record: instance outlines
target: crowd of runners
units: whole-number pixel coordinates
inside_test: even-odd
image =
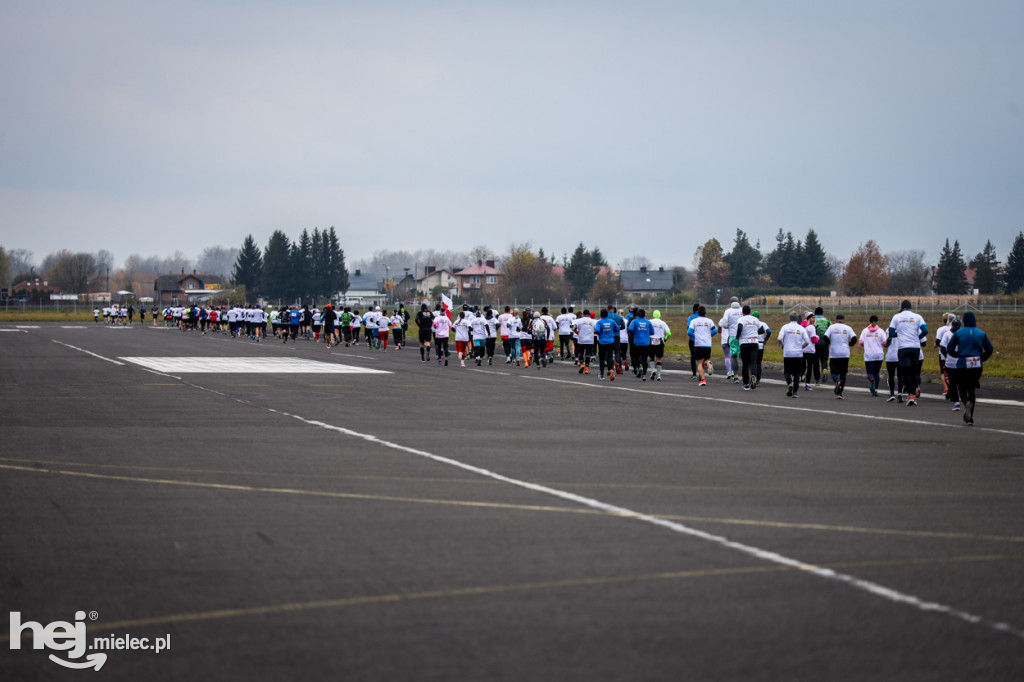
[[[547,308],[468,306],[455,311],[438,302],[432,308],[424,303],[412,318],[404,306],[368,309],[295,306],[266,310],[260,306],[232,307],[182,306],[151,309],[155,325],[162,316],[164,325],[202,333],[215,332],[258,342],[271,338],[296,343],[299,339],[323,343],[326,348],[361,346],[383,352],[405,348],[410,324],[416,325],[421,362],[448,366],[449,361],[493,365],[496,356],[506,364],[541,370],[556,362],[572,361],[579,374],[589,375],[593,366],[599,380],[611,380],[627,371],[640,380],[661,381],[665,346],[673,332],[656,309],[650,313],[635,304],[620,312],[614,305],[579,311],[568,305],[555,314]],[[870,396],[881,396],[888,388],[888,401],[917,406],[929,332],[924,320],[906,300],[885,327],[871,314],[867,325],[858,334],[841,313],[830,321],[820,308],[802,314],[794,312],[775,334],[757,312],[733,298],[719,321],[710,319],[704,306],[696,305],[686,323],[692,377],[702,388],[713,373],[712,354],[716,342],[721,345],[726,379],[749,391],[759,387],[765,346],[773,336],[782,349],[786,395],[792,398],[830,382],[836,399],[844,399],[853,348],[861,348]],[[994,353],[986,333],[978,329],[974,313],[966,312],[962,319],[948,312],[934,337],[944,395],[968,425],[974,424],[975,398],[984,362]],[[115,306],[102,317],[107,324],[132,319],[132,310],[118,312]]]

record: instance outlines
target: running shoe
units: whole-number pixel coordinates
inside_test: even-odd
[[[751,389],[750,385],[743,385],[743,387],[742,387],[744,391],[747,391],[751,390]]]
[[[488,364],[489,366],[493,365],[493,357],[488,357]]]
[[[701,380],[698,385],[700,387],[706,387],[707,385],[707,381],[705,380]]]
[[[793,397],[793,389],[792,385],[787,385],[787,397]]]
[[[604,379],[604,375],[603,373],[599,373],[599,380],[603,380]]]
[[[811,391],[813,390],[811,386],[805,384],[805,391]]]
[[[752,390],[756,388],[759,380],[757,376],[752,376],[750,385]]]
[[[714,364],[709,361],[708,366],[708,370],[707,374],[708,376],[712,376],[714,371],[713,365]]]
[[[963,418],[965,422],[969,425],[973,425],[973,417],[974,401],[965,401],[964,405],[963,414]]]
[[[466,367],[465,362],[464,360],[460,360],[460,366],[462,367]]]
[[[904,401],[904,396],[901,392],[900,394],[897,394],[897,402],[899,403],[903,403]]]
[[[615,374],[613,372],[609,372],[609,379],[610,381],[614,381],[615,378]]]
[[[951,410],[955,412],[961,410],[961,403],[958,401],[954,403],[953,409]]]
[[[897,400],[896,396],[893,394],[889,394],[891,395],[887,398],[887,402],[892,402]]]
[[[590,374],[588,365],[586,368],[585,366],[584,374],[590,375],[588,374]]]
[[[448,366],[448,359],[449,358],[445,357],[444,362],[444,366]]]
[[[912,395],[907,398],[906,406],[910,407],[911,406],[917,406],[917,400],[915,396]]]
[[[841,394],[836,394],[836,399],[843,400],[844,400],[844,396]]]
[[[584,366],[582,365],[580,365],[578,371],[579,374],[582,374],[584,371]]]

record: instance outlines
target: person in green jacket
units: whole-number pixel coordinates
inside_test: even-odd
[[[821,380],[827,383],[829,379],[830,373],[829,354],[829,340],[825,333],[832,323],[824,314],[822,306],[817,306],[814,311],[815,317],[814,325],[818,341],[815,346],[816,360],[820,367]],[[815,371],[816,376],[819,373]]]

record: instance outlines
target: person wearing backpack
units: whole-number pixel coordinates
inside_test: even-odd
[[[545,320],[541,317],[539,313],[534,312],[530,326],[530,331],[532,339],[534,362],[539,370],[547,365],[546,351],[546,347],[548,339],[548,326]]]

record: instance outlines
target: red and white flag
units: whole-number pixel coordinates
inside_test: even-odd
[[[441,295],[441,300],[444,311],[446,315],[449,319],[452,319],[452,313],[453,303],[451,299],[443,293]]]

